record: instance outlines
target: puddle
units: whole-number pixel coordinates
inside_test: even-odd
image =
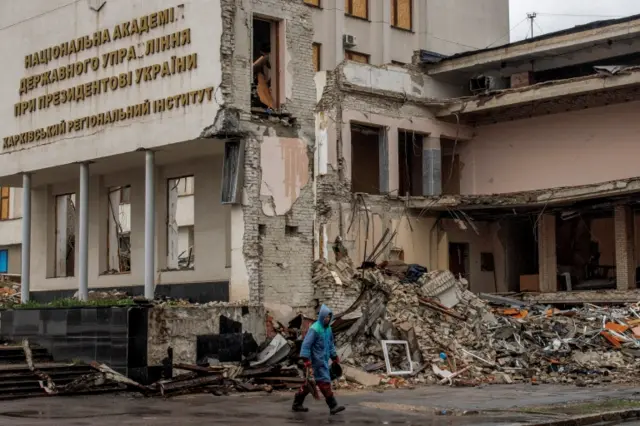
[[[0,416],[15,418],[42,419],[54,419],[65,420],[89,418],[126,416],[138,417],[159,416],[165,416],[171,414],[171,411],[165,410],[141,409],[136,409],[125,412],[88,412],[81,410],[73,410],[78,412],[76,413],[57,415],[53,410],[49,411],[29,410],[0,412]]]

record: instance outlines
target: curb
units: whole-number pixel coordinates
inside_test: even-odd
[[[528,426],[584,426],[591,425],[603,422],[623,421],[627,420],[640,418],[640,409],[632,409],[595,414],[582,416],[559,420],[553,420],[545,422],[526,424]]]

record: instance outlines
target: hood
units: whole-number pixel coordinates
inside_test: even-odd
[[[324,320],[327,316],[332,317],[332,312],[330,308],[323,304],[320,309],[319,312],[318,317],[318,321],[322,324],[324,324]]]

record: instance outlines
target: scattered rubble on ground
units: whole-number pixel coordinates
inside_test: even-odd
[[[19,303],[21,299],[20,290],[21,292],[20,276],[5,274],[0,274],[0,305],[8,304],[12,304]]]
[[[408,386],[418,384],[436,384],[477,385],[485,383],[568,383],[583,385],[611,382],[626,383],[638,381],[640,361],[640,303],[606,307],[589,304],[567,310],[494,295],[482,295],[486,300],[468,290],[466,280],[458,280],[448,271],[427,272],[416,265],[405,265],[397,261],[393,264],[367,265],[362,269],[355,270],[351,278],[340,275],[340,287],[361,288],[361,293],[347,310],[336,312],[333,328],[339,353],[344,363],[358,369],[366,375],[364,379],[350,378],[364,386],[374,382],[368,375],[378,376],[386,386]],[[408,341],[412,360],[407,359],[406,348],[399,345],[389,346],[389,365],[393,371],[414,371],[405,375],[388,374],[381,341]],[[315,280],[322,283],[324,293],[329,294],[326,288],[329,281],[323,271],[336,269],[331,265],[315,266],[326,278]],[[331,306],[331,299],[320,299]],[[350,262],[343,256],[339,263]]]

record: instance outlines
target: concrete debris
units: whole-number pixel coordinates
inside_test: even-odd
[[[315,280],[325,293],[330,282],[336,287],[362,288],[360,296],[347,311],[358,312],[357,317],[338,317],[333,324],[338,353],[342,355],[344,364],[377,375],[388,386],[446,383],[460,385],[477,385],[485,383],[574,383],[578,381],[590,385],[604,382],[631,383],[639,380],[640,352],[640,303],[605,307],[589,304],[569,310],[561,310],[502,297],[488,297],[484,300],[470,291],[448,271],[425,272],[416,280],[408,283],[395,264],[391,270],[382,265],[367,267],[340,276],[341,284],[322,277]],[[409,344],[415,374],[404,379],[388,378],[385,373],[383,351],[380,343],[384,340],[406,340]],[[389,355],[393,370],[406,370],[406,349],[389,347]],[[325,277],[335,268],[325,263],[315,271]],[[331,299],[322,301],[332,307]]]

